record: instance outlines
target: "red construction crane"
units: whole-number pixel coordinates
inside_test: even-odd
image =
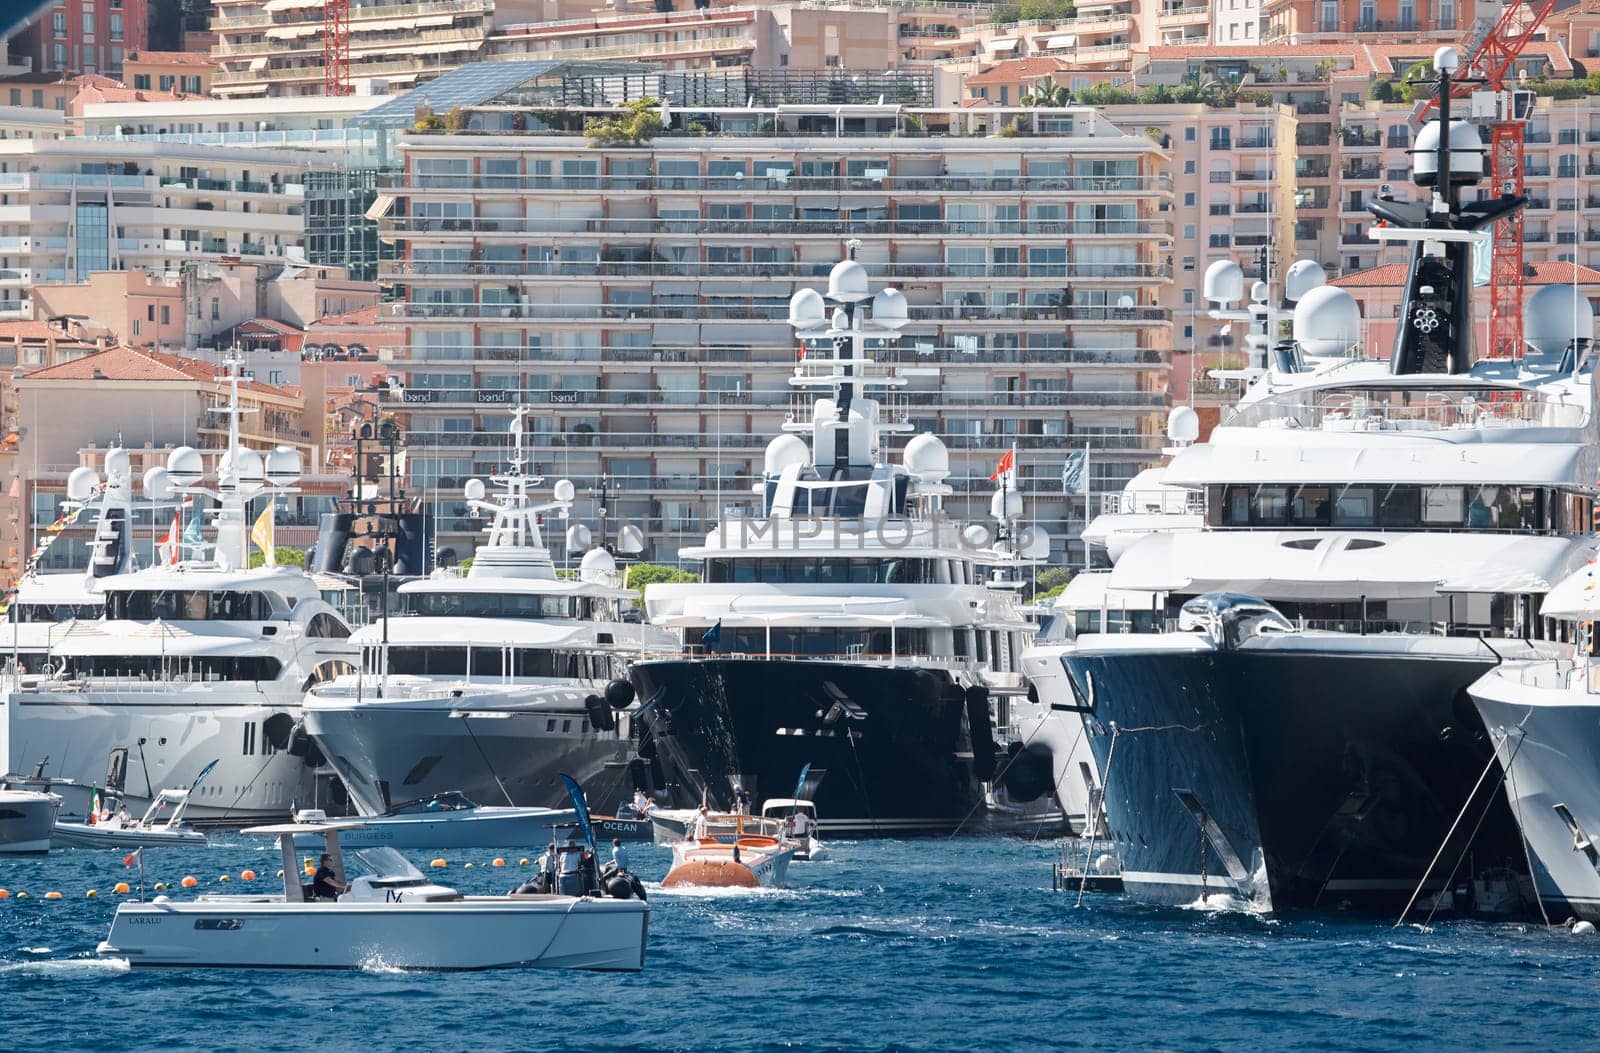
[[[1524,190],[1524,115],[1512,111],[1512,97],[1505,94],[1515,61],[1555,7],[1556,0],[1513,0],[1479,41],[1469,43],[1462,67],[1487,83],[1458,82],[1452,96],[1466,98],[1486,89],[1502,97],[1502,105],[1490,129],[1490,169],[1493,186],[1499,193],[1521,195]],[[1490,323],[1488,357],[1519,358],[1524,343],[1522,322],[1524,269],[1522,213],[1518,210],[1495,225],[1492,253]],[[1438,104],[1430,98],[1416,114],[1423,121]]]
[[[324,94],[330,96],[347,96],[352,94],[350,78],[350,53],[349,0],[326,0],[324,5],[323,30]]]

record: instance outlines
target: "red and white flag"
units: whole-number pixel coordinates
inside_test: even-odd
[[[998,481],[1007,474],[1015,471],[1015,449],[1009,449],[1003,454],[998,463],[995,471],[989,478],[990,482]]]
[[[179,563],[180,537],[181,532],[177,513],[175,513],[167,533],[159,540],[158,551],[161,561],[171,566]]]
[[[127,855],[123,859],[124,867],[129,867],[133,866],[135,862],[139,861],[142,851],[142,847]]]

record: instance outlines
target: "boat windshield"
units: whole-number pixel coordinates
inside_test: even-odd
[[[106,617],[112,620],[164,620],[187,621],[212,620],[237,621],[272,620],[272,604],[266,593],[255,591],[224,591],[159,589],[155,590],[116,590],[108,593],[105,601]]]
[[[400,815],[423,814],[434,812],[476,809],[477,804],[463,793],[458,791],[452,791],[425,798],[404,802],[391,808],[386,814],[391,815]]]
[[[1272,427],[1342,431],[1437,431],[1487,427],[1526,426],[1581,428],[1587,411],[1583,405],[1520,388],[1485,386],[1427,387],[1368,385],[1283,392],[1237,408],[1222,424],[1227,427]]]
[[[349,850],[349,854],[375,879],[390,881],[399,879],[425,881],[425,875],[396,850],[385,846],[375,846]]]

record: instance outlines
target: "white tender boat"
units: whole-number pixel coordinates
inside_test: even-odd
[[[799,861],[826,861],[829,857],[829,852],[819,839],[820,828],[814,801],[796,798],[776,798],[765,801],[762,808],[763,819],[777,821],[783,824],[783,834],[785,838],[794,840],[799,846],[794,858]]]
[[[782,823],[778,820],[736,813],[708,812],[702,829],[696,829],[696,820],[700,813],[698,808],[670,809],[651,809],[650,816],[655,844],[672,845],[695,837],[726,842],[730,842],[747,833],[776,838],[782,834]]]
[[[516,893],[500,897],[468,896],[435,884],[391,848],[356,849],[350,854],[370,872],[349,881],[349,890],[334,900],[315,900],[300,884],[295,838],[313,835],[324,838],[335,878],[346,880],[341,835],[360,828],[360,822],[327,822],[316,812],[303,812],[295,823],[250,828],[244,833],[278,840],[285,877],[283,891],[260,895],[205,895],[183,903],[159,895],[152,903],[120,903],[107,938],[96,950],[103,957],[125,959],[134,966],[339,969],[382,968],[445,970],[527,966],[635,971],[643,968],[650,908],[642,900]]]
[[[51,844],[51,834],[62,800],[58,795],[35,791],[0,788],[0,854],[30,854],[47,852]]]
[[[788,868],[800,847],[799,843],[755,834],[745,834],[730,842],[708,838],[682,841],[673,846],[674,863],[662,883],[664,887],[733,887],[753,888],[783,886]]]
[[[578,823],[575,809],[479,805],[464,793],[448,792],[398,805],[381,815],[362,818],[363,826],[342,836],[345,847],[387,846],[394,848],[503,848],[540,846],[565,837]]]
[[[191,789],[163,789],[139,820],[124,824],[115,818],[93,822],[56,822],[50,840],[53,848],[132,848],[166,846],[204,846],[207,842],[207,836],[186,823],[184,819],[190,797]]]

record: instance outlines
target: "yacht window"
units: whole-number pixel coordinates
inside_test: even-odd
[[[1304,486],[1296,489],[1290,508],[1290,524],[1296,526],[1324,526],[1329,524],[1330,520],[1331,491],[1327,486]]]
[[[1334,503],[1333,512],[1333,525],[1338,526],[1371,526],[1375,524],[1375,490],[1371,487],[1359,487],[1351,486],[1343,489]]]
[[[1100,615],[1098,611],[1085,610],[1076,612],[1075,619],[1075,631],[1080,634],[1087,633],[1091,634],[1100,632]]]
[[[1378,525],[1387,527],[1394,526],[1407,527],[1414,526],[1420,521],[1421,493],[1419,488],[1412,486],[1397,486],[1390,486],[1383,494],[1378,505]]]
[[[736,583],[750,583],[756,580],[757,560],[733,560],[732,567],[733,571],[731,580]]]
[[[330,613],[317,613],[309,622],[306,635],[309,637],[342,639],[351,636],[350,628]]]
[[[759,561],[759,580],[763,583],[778,583],[783,581],[785,568],[782,561],[769,559]]]
[[[875,581],[876,562],[869,560],[853,560],[850,567],[850,583],[871,583]]]
[[[500,598],[492,594],[467,593],[463,598],[463,614],[470,617],[494,617],[499,615],[501,609]]]
[[[816,561],[807,559],[808,560],[789,560],[787,568],[789,581],[803,583],[816,583],[818,576],[818,565]]]
[[[1463,488],[1458,486],[1442,487],[1424,487],[1422,494],[1422,522],[1426,525],[1460,525],[1463,521],[1463,516],[1465,505]]]
[[[1279,485],[1258,486],[1254,497],[1251,522],[1258,525],[1278,525],[1283,522],[1287,511],[1288,495],[1288,487]]]
[[[62,659],[65,666],[63,678],[110,677],[158,680],[251,681],[276,681],[281,670],[281,663],[275,658],[260,656],[211,656],[110,655],[106,656],[69,656]]]
[[[138,591],[113,591],[106,596],[107,618],[123,620],[268,620],[271,616],[270,606],[266,597],[259,592],[182,590],[142,590]]]
[[[1244,486],[1232,486],[1227,488],[1224,506],[1225,522],[1240,525],[1247,524],[1250,520],[1250,501],[1249,488]]]

